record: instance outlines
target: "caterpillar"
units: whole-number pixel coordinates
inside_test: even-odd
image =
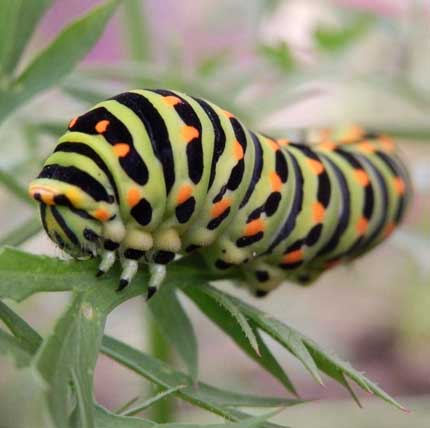
[[[208,266],[225,276],[227,271],[234,271],[256,296],[263,296],[286,280],[306,285],[316,280],[323,272],[341,262],[348,262],[364,254],[388,237],[402,219],[411,196],[410,180],[390,138],[355,126],[309,133],[309,144],[271,138],[247,129],[237,117],[210,102],[171,90],[131,90],[99,103],[86,113],[71,120],[67,132],[61,137],[37,178],[30,183],[29,193],[40,205],[41,222],[50,239],[75,258],[102,256],[97,276],[108,271],[119,256],[122,266],[118,291],[129,284],[141,264],[148,264],[151,274],[147,298],[153,294],[165,275],[166,266],[177,257],[199,251]]]

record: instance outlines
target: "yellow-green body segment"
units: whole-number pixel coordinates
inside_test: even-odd
[[[340,262],[354,259],[383,241],[402,219],[411,194],[409,178],[389,137],[367,132],[355,126],[335,131],[310,132],[307,139],[313,144],[278,140],[250,131],[232,114],[209,102],[170,90],[133,90],[101,102],[88,112],[72,120],[38,177],[30,185],[30,194],[40,202],[42,222],[49,237],[67,252],[76,257],[98,255],[102,257],[99,274],[108,271],[119,254],[123,267],[120,289],[128,284],[142,262],[149,264],[154,273],[153,285],[160,281],[162,268],[179,256],[199,251],[210,267],[222,273],[235,270],[257,295],[264,295],[285,280],[306,284],[317,278],[322,272]]]

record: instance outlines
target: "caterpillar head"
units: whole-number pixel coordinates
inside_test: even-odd
[[[102,237],[103,223],[113,217],[113,197],[109,196],[106,190],[97,182],[100,189],[92,187],[91,176],[76,167],[47,163],[38,177],[30,183],[29,192],[34,199],[40,203],[40,211],[42,223],[49,237],[62,249],[73,257],[78,258],[86,258],[97,255],[101,250],[103,243]],[[102,195],[97,193],[103,190]]]

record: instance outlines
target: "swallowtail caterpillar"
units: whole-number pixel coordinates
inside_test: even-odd
[[[409,177],[390,138],[352,126],[338,131],[325,130],[310,136],[314,144],[278,140],[250,131],[234,115],[207,101],[171,90],[133,90],[99,103],[88,112],[73,119],[37,178],[30,184],[29,193],[39,202],[42,222],[49,237],[65,251],[76,258],[101,256],[98,276],[109,270],[119,256],[122,266],[119,291],[128,285],[141,264],[149,264],[151,275],[148,298],[161,282],[167,265],[176,258],[198,250],[210,267],[221,272],[235,270],[257,296],[262,296],[286,280],[302,284],[313,282],[320,274],[338,263],[351,261],[383,241],[402,219],[411,194]]]

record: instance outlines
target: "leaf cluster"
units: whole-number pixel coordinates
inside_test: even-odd
[[[0,299],[10,299],[19,302],[36,293],[70,291],[72,299],[67,309],[56,323],[54,331],[44,339],[4,303],[0,301],[0,317],[9,331],[0,329],[0,352],[13,357],[18,367],[32,367],[38,381],[40,395],[44,403],[43,411],[53,427],[92,427],[103,426],[100,420],[109,419],[112,426],[124,427],[133,426],[137,414],[168,395],[195,405],[235,423],[255,423],[254,419],[241,409],[249,407],[282,408],[302,403],[294,386],[279,362],[265,342],[262,333],[269,335],[300,362],[318,382],[322,384],[321,372],[348,388],[355,398],[350,382],[402,409],[401,405],[363,375],[333,355],[322,350],[316,343],[282,322],[211,285],[218,278],[199,268],[201,261],[191,258],[182,259],[172,264],[162,288],[149,304],[149,309],[169,344],[176,349],[188,368],[187,372],[182,372],[151,356],[111,337],[103,336],[106,319],[113,309],[130,298],[144,294],[148,278],[148,271],[139,272],[134,285],[123,293],[116,293],[116,270],[100,281],[94,278],[95,262],[63,261],[47,257],[33,255],[10,248],[4,248],[0,253]],[[194,330],[178,296],[179,291],[186,296],[248,355],[265,370],[281,382],[285,388],[285,396],[273,397],[253,395],[226,390],[198,381],[198,352]],[[134,409],[129,409],[130,403],[117,414],[110,413],[94,402],[93,385],[94,370],[99,351],[160,388],[163,393],[137,405]],[[258,425],[269,427],[273,425],[259,418]]]

